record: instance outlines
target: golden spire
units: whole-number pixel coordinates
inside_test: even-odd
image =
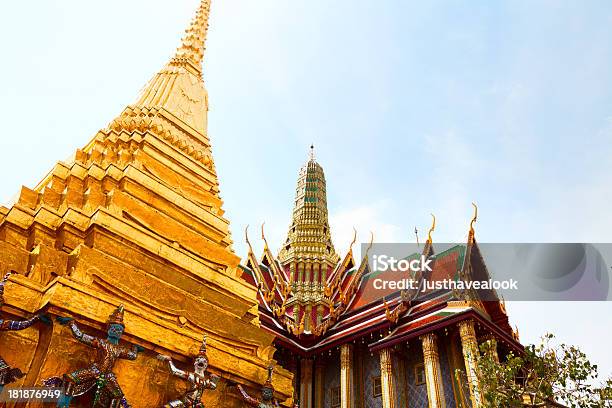
[[[191,63],[201,72],[202,68],[202,64],[205,48],[205,43],[209,24],[210,6],[210,0],[202,0],[196,14],[189,27],[185,30],[185,34],[182,40],[181,45],[177,50],[174,59],[181,61],[186,60]]]
[[[279,252],[278,260],[282,268],[289,271],[293,281],[292,292],[293,296],[289,301],[289,305],[294,307],[294,315],[299,317],[301,312],[307,320],[305,327],[309,330],[322,320],[324,312],[328,307],[324,294],[329,289],[326,283],[329,275],[333,272],[340,260],[335,250],[331,237],[331,233],[327,203],[326,182],[322,166],[316,161],[314,153],[314,146],[312,145],[306,162],[299,171],[291,223],[285,240]]]
[[[297,262],[313,262],[320,265],[320,270],[325,272],[333,270],[339,259],[332,242],[327,204],[326,183],[323,169],[314,157],[314,146],[311,146],[308,160],[301,168],[298,177],[292,220],[285,242],[279,253],[279,260],[283,266]]]
[[[207,131],[208,97],[202,77],[202,66],[210,9],[210,0],[202,0],[193,20],[187,29],[180,45],[172,58],[148,83],[141,92],[136,102],[128,107],[120,117],[110,124],[117,133],[126,128],[131,131],[135,128],[143,132],[151,127],[164,138],[178,144],[179,148],[188,152],[213,172],[213,163]],[[161,111],[160,115],[172,122],[179,120],[178,126],[167,126],[151,118]],[[175,127],[188,134],[184,138],[169,132],[180,133]]]

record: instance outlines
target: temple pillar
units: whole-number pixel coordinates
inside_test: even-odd
[[[317,305],[317,318],[316,323],[317,325],[321,324],[324,310],[323,305]]]
[[[443,387],[442,383],[440,363],[437,342],[437,336],[433,333],[428,333],[420,337],[422,345],[424,360],[424,366],[429,405],[430,408],[445,408],[445,400]]]
[[[325,361],[322,359],[317,359],[315,362],[315,370],[314,374],[315,378],[314,380],[315,384],[314,408],[323,408],[324,406],[325,387],[324,383],[325,367]]]
[[[313,408],[312,394],[313,374],[313,359],[302,359],[301,361],[300,394],[300,408]]]
[[[312,272],[312,262],[308,261],[306,264],[305,269],[305,281],[309,284],[313,281]]]
[[[293,375],[292,383],[293,395],[294,400],[299,400],[299,389],[300,383],[298,366],[299,362],[297,357],[292,357],[294,358],[289,359],[287,363],[287,368]]]
[[[291,262],[290,265],[290,281],[295,283],[296,282],[298,278],[297,273],[297,267],[296,262]],[[292,288],[295,289],[295,288],[296,287]]]
[[[340,351],[341,373],[340,378],[341,408],[352,408],[353,386],[353,346],[350,344],[343,344]]]
[[[304,327],[305,331],[311,331],[312,329],[312,305],[308,304],[305,309],[306,316],[304,322]]]
[[[300,284],[304,282],[304,263],[302,262],[298,262],[297,267],[298,265],[298,282],[300,282]]]
[[[381,375],[382,397],[382,408],[395,408],[395,387],[394,383],[391,351],[388,347],[384,349],[380,350],[380,371]]]
[[[473,408],[478,408],[482,406],[482,402],[477,372],[477,362],[479,354],[477,341],[474,324],[474,320],[466,320],[458,323],[460,335],[464,360],[472,405]]]
[[[406,361],[403,357],[396,360],[397,365],[396,370],[398,374],[396,385],[396,389],[399,394],[399,406],[404,407],[408,406],[408,389],[407,374]]]

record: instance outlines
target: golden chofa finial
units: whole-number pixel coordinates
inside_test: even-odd
[[[353,227],[353,232],[354,232],[352,241],[351,242],[349,246],[349,251],[351,251],[353,246],[355,243],[357,239],[357,232],[355,227]]]
[[[373,246],[374,236],[372,231],[370,231],[371,236],[369,244],[363,256],[363,260],[364,259],[367,257],[369,252]]]
[[[265,248],[269,248],[269,247],[266,239],[264,230],[265,222],[263,222],[261,226],[261,235],[263,242],[264,240]]]
[[[201,72],[205,47],[205,43],[209,24],[210,8],[211,0],[202,0],[195,16],[190,25],[186,30],[182,39],[181,46],[176,50],[175,58],[181,60],[186,60],[190,62]]]
[[[432,225],[429,230],[428,233],[427,243],[431,245],[432,243],[432,234],[435,229],[436,225],[436,218],[434,214],[431,214],[433,220],[432,221]]]
[[[469,238],[468,239],[470,243],[472,243],[474,238],[475,231],[474,228],[474,224],[477,220],[478,214],[478,209],[477,205],[473,202],[472,201],[472,205],[474,208],[474,214],[470,224]]]
[[[248,224],[245,228],[245,240],[249,248],[249,250],[252,254],[253,252],[253,251],[248,235],[248,230],[249,226]]]

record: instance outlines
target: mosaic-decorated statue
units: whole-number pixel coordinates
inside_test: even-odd
[[[69,325],[73,336],[79,341],[97,350],[93,364],[88,367],[63,375],[63,378],[53,377],[44,381],[45,386],[65,387],[65,395],[58,401],[57,406],[65,408],[69,406],[73,397],[82,395],[92,390],[95,391],[92,407],[97,408],[105,408],[130,407],[118,383],[115,375],[112,371],[117,359],[135,360],[143,348],[138,346],[133,346],[131,350],[118,345],[125,328],[123,321],[124,315],[124,308],[122,304],[110,315],[107,324],[107,339],[97,338],[82,332],[72,318],[58,317],[57,321],[63,325]]]
[[[268,376],[266,381],[262,387],[261,392],[261,400],[255,398],[250,396],[244,389],[241,385],[237,385],[238,390],[242,399],[246,402],[246,404],[252,407],[263,408],[267,408],[280,407],[279,403],[274,397],[274,388],[272,382],[273,366],[268,366]]]
[[[39,320],[50,325],[50,321],[45,314],[37,314],[29,319],[22,321],[3,320],[0,315],[0,331],[16,331],[28,328]],[[1,393],[5,385],[9,384],[24,376],[20,369],[10,367],[0,356],[0,393]],[[4,302],[4,297],[3,297],[5,285],[11,274],[9,271],[0,282],[0,311],[1,313]]]
[[[215,390],[220,377],[213,375],[207,375],[208,361],[206,346],[206,336],[204,336],[199,352],[194,361],[194,372],[187,372],[177,368],[170,357],[166,355],[158,355],[158,359],[162,361],[167,361],[172,375],[184,379],[190,383],[188,390],[178,399],[169,402],[162,407],[167,408],[205,408],[201,400],[204,392],[207,389]]]

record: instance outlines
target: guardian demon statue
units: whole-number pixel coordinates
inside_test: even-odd
[[[58,402],[57,407],[68,408],[72,399],[93,390],[95,393],[92,408],[115,408],[119,407],[128,408],[129,405],[122,391],[112,370],[118,359],[135,360],[143,348],[134,345],[131,350],[118,345],[125,328],[123,321],[124,313],[124,306],[119,306],[109,317],[107,324],[107,339],[102,339],[91,336],[82,332],[72,318],[58,317],[57,321],[63,325],[69,325],[73,335],[77,340],[95,349],[96,353],[94,361],[89,367],[77,370],[59,377],[52,377],[43,382],[47,386],[65,387],[65,395]]]
[[[274,388],[272,382],[273,366],[268,366],[268,376],[266,381],[261,389],[261,399],[257,399],[252,397],[248,394],[240,384],[237,387],[241,397],[245,403],[249,406],[259,408],[273,408],[280,407],[279,403],[274,397]]]
[[[200,350],[194,361],[194,372],[188,372],[178,369],[174,364],[170,357],[166,355],[158,355],[158,359],[162,361],[167,361],[172,374],[189,382],[190,385],[187,391],[179,398],[165,404],[163,408],[205,408],[201,400],[204,392],[207,389],[215,390],[220,377],[213,375],[208,376],[207,372],[208,364],[208,359],[206,349],[206,335],[204,337]]]

